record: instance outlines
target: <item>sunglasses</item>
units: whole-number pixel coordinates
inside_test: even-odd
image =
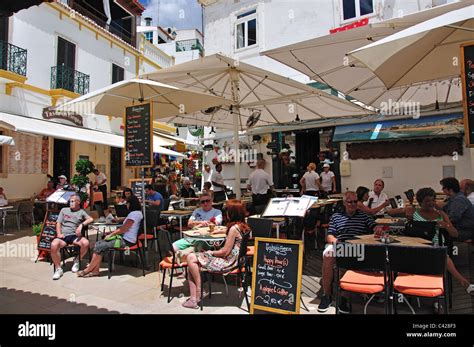
[[[200,200],[201,203],[208,203],[212,201],[209,199],[205,200]]]
[[[348,204],[357,204],[358,200],[346,200],[344,201]]]

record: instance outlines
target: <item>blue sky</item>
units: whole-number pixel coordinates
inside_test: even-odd
[[[153,24],[156,25],[158,24],[163,27],[174,26],[178,29],[190,29],[195,28],[201,30],[202,26],[201,7],[196,0],[140,0],[146,9],[142,16],[142,18],[149,16],[153,18]],[[158,12],[159,14],[159,24],[158,21]]]

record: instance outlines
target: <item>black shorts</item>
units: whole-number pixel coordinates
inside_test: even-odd
[[[77,237],[74,233],[73,235],[69,235],[65,236],[62,240],[68,245],[74,244],[73,243],[77,238]]]

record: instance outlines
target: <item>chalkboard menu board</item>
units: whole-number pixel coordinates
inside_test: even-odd
[[[151,105],[150,103],[147,103],[126,107],[125,118],[125,148],[126,152],[125,157],[127,167],[151,167],[153,164],[153,119]]]
[[[129,181],[129,185],[134,195],[138,198],[141,203],[142,201],[142,196],[144,188],[142,184],[142,179],[130,179]],[[144,183],[145,185],[153,183],[151,178],[148,178],[144,180]]]
[[[56,235],[56,222],[59,215],[59,211],[47,211],[43,224],[38,245],[38,250],[41,250],[50,252],[51,248],[51,242],[55,239]]]
[[[302,276],[303,246],[303,241],[262,238],[256,238],[252,278],[252,282],[251,313],[257,310],[288,314],[295,313],[299,313],[300,307],[301,280]]]
[[[461,45],[461,67],[462,92],[464,111],[464,121],[466,145],[468,147],[474,147],[474,41],[466,44]]]

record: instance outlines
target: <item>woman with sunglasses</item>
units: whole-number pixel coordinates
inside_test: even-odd
[[[250,228],[245,222],[246,211],[245,204],[237,200],[229,200],[227,204],[227,234],[225,243],[222,249],[196,253],[192,253],[187,256],[188,270],[188,278],[190,290],[190,297],[183,303],[183,307],[196,309],[199,308],[199,299],[201,296],[201,280],[200,267],[206,268],[210,272],[224,272],[232,270],[237,265],[242,240],[245,235],[250,232]]]

